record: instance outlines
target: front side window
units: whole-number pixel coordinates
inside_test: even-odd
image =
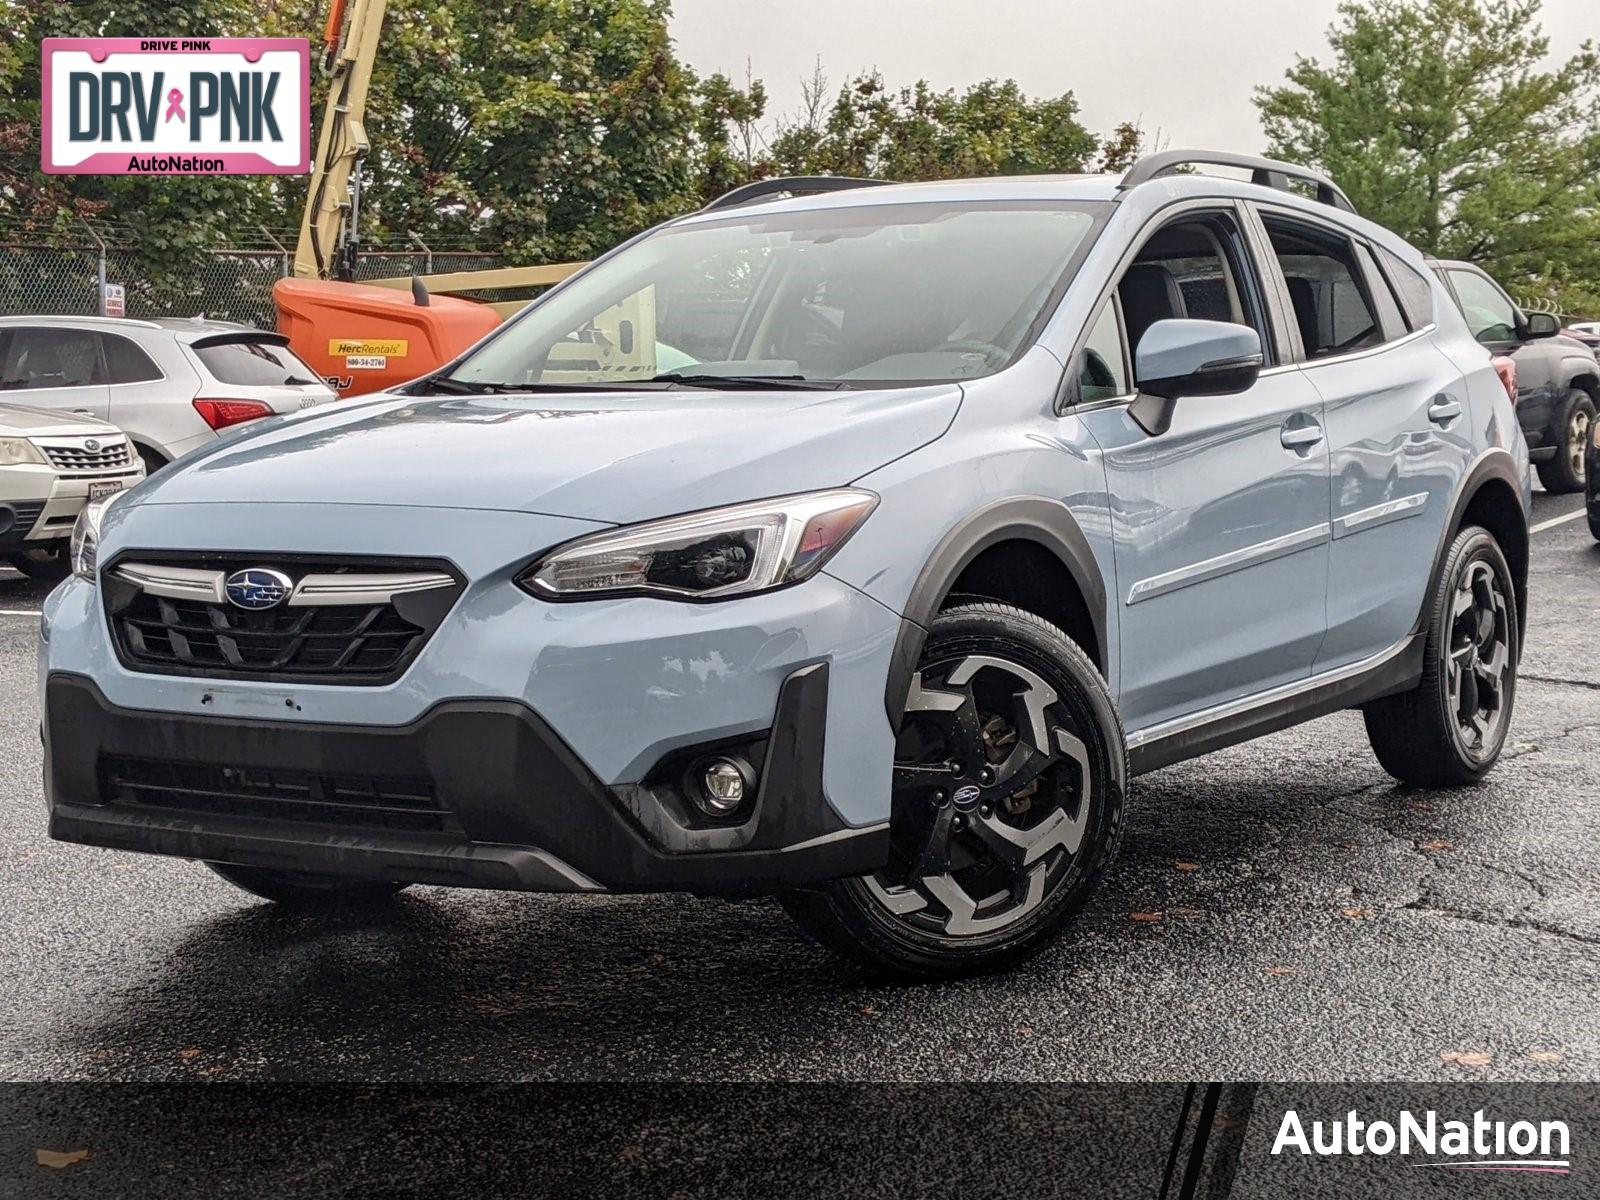
[[[1118,284],[1116,291],[1137,376],[1138,345],[1151,326],[1161,320],[1192,319],[1228,322],[1250,326],[1259,334],[1264,353],[1271,355],[1271,342],[1254,273],[1249,267],[1242,236],[1232,216],[1224,213],[1204,213],[1181,218],[1161,228],[1144,244]]]
[[[1476,272],[1452,269],[1449,274],[1470,329],[1476,339],[1484,344],[1517,340],[1518,319],[1515,308],[1510,301],[1493,282]]]
[[[1106,206],[1049,202],[873,204],[739,216],[665,229],[601,262],[519,318],[450,373],[452,382],[484,386],[635,384],[664,376],[771,377],[851,384],[953,381],[987,376],[1009,364],[1027,345]]]
[[[98,385],[104,382],[99,337],[94,331],[53,327],[22,327],[9,330],[0,357],[0,390],[39,389]]]

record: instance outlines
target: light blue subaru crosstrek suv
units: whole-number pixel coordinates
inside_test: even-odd
[[[1415,249],[1357,214],[1330,180],[1291,166],[1233,155],[1167,152],[1117,177],[1003,179],[883,186],[838,179],[768,180],[630,241],[568,280],[444,369],[389,394],[248,427],[85,514],[75,537],[74,574],[46,602],[40,672],[51,836],[68,841],[199,859],[247,890],[287,904],[355,904],[419,883],[562,892],[773,894],[821,942],[893,974],[946,975],[1011,963],[1056,935],[1106,871],[1123,831],[1129,776],[1340,709],[1361,707],[1378,761],[1402,781],[1464,785],[1491,769],[1507,737],[1525,611],[1529,458],[1506,387]],[[1246,169],[1250,182],[1195,172],[1196,165]]]

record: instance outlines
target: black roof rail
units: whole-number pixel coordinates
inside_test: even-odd
[[[1254,184],[1287,191],[1290,178],[1313,184],[1319,202],[1353,213],[1357,211],[1346,194],[1326,175],[1313,169],[1257,156],[1221,152],[1172,150],[1141,157],[1127,172],[1119,184],[1119,190],[1127,190],[1184,166],[1196,165],[1219,166],[1249,170]]]
[[[731,190],[706,205],[702,211],[708,212],[735,207],[778,196],[810,195],[884,185],[891,181],[834,176],[790,176],[759,180]]]

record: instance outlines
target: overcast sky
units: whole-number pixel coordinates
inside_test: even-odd
[[[877,68],[895,88],[923,77],[940,88],[959,88],[988,77],[1015,78],[1031,96],[1076,93],[1086,125],[1102,135],[1123,119],[1137,119],[1173,147],[1261,151],[1264,143],[1251,97],[1254,85],[1278,83],[1297,53],[1326,58],[1325,31],[1336,15],[1336,0],[674,0],[672,29],[681,57],[701,73],[721,72],[741,81],[748,66],[770,89],[769,114],[790,114],[800,103],[800,80],[809,76],[819,54],[835,91],[847,76]],[[1546,0],[1541,18],[1555,55],[1570,55],[1583,39],[1600,37],[1600,0]]]

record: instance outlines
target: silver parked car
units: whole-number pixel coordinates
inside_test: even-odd
[[[222,430],[250,421],[296,411],[334,399],[335,393],[290,350],[283,335],[231,323],[196,319],[141,320],[70,316],[0,317],[0,401],[107,420],[128,433],[149,471],[217,437]]]

